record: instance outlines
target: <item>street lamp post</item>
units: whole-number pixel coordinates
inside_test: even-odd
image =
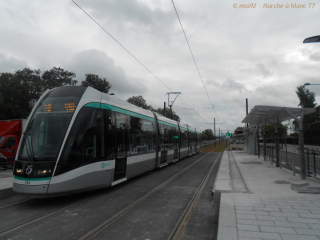
[[[320,85],[320,84],[315,84],[305,83],[303,86],[318,85]]]
[[[304,39],[303,43],[311,43],[320,42],[320,35],[316,36],[315,36]]]

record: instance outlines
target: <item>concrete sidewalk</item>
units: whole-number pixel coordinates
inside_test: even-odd
[[[320,187],[320,182],[314,179],[300,180],[300,175],[293,176],[291,171],[277,168],[268,161],[264,163],[263,158],[248,154],[242,151],[225,151],[223,155],[215,186],[213,190],[221,193],[219,219],[218,240],[249,239],[297,239],[302,240],[315,239],[320,240],[320,194],[316,194],[298,193],[297,188],[300,184],[308,183],[309,185],[301,188]],[[296,190],[291,189],[292,185]]]

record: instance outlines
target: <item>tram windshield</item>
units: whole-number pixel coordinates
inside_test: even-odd
[[[24,138],[20,149],[19,158],[21,160],[32,161],[56,161],[63,140],[72,117],[80,98],[74,96],[50,97],[50,95],[43,99],[41,103],[37,107],[37,109],[31,119],[24,133]]]

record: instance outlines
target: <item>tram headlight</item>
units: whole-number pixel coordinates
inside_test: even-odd
[[[52,170],[50,169],[40,169],[42,170],[37,170],[36,172],[36,176],[51,176],[52,174]]]
[[[15,170],[16,175],[21,175],[22,177],[23,173],[23,169],[17,168]]]

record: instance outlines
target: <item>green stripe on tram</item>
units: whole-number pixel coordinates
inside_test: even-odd
[[[121,113],[132,116],[139,118],[140,118],[154,122],[155,121],[154,118],[150,117],[140,114],[132,112],[127,110],[112,106],[108,104],[94,103],[89,103],[84,106],[88,107],[99,108]]]
[[[94,103],[89,103],[84,106],[88,107],[97,108],[101,108],[101,103],[100,103],[92,102]]]
[[[44,181],[52,179],[50,178],[52,177],[38,178],[26,178],[15,176],[14,175],[14,179],[25,181]]]

